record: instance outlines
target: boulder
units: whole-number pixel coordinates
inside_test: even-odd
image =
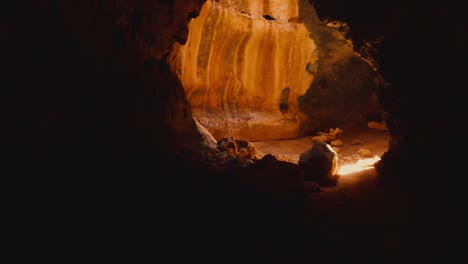
[[[304,179],[307,180],[315,181],[321,185],[335,185],[337,182],[339,176],[337,174],[338,162],[338,158],[337,154],[330,145],[324,142],[316,142],[312,145],[311,149],[305,152],[300,155],[298,164],[304,171]]]

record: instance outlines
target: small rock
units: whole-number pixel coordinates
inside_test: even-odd
[[[326,135],[318,135],[320,136],[316,136],[312,137],[312,141],[315,142],[322,142],[327,143],[330,139],[330,137]]]
[[[330,128],[328,133],[324,132],[319,132],[318,134],[320,135],[312,137],[312,141],[315,142],[323,142],[328,144],[329,143],[333,140],[334,140],[337,135],[343,133],[343,130],[342,130],[338,128],[334,129]]]
[[[291,158],[289,156],[285,155],[274,155],[277,160],[280,161],[290,162],[291,160]]]
[[[360,157],[367,158],[372,157],[372,152],[370,150],[366,149],[361,149],[357,150],[357,155],[358,153]]]
[[[343,142],[340,140],[332,140],[330,144],[332,147],[341,147],[343,146]]]

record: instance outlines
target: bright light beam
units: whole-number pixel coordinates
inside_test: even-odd
[[[343,165],[339,168],[337,174],[342,175],[350,174],[352,173],[361,171],[373,168],[373,166],[376,162],[380,160],[380,157],[376,156],[372,157],[374,158],[367,158],[358,160],[356,163]]]

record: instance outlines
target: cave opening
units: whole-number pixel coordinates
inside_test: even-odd
[[[289,1],[266,4],[246,3],[239,1],[206,1],[198,15],[193,17],[188,24],[188,37],[184,44],[175,43],[168,58],[168,62],[181,81],[198,127],[210,134],[217,141],[231,137],[251,141],[261,154],[271,154],[293,163],[298,163],[302,153],[306,152],[317,141],[325,142],[331,146],[338,157],[338,174],[343,175],[372,167],[388,149],[389,135],[380,101],[379,94],[383,84],[375,59],[376,49],[370,40],[357,48],[349,37],[351,27],[345,22],[319,17],[313,5],[306,1]]]

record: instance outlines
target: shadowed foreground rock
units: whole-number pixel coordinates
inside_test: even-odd
[[[237,182],[245,188],[263,193],[274,198],[282,200],[294,200],[303,198],[304,190],[304,175],[302,169],[297,165],[293,163],[278,160],[275,156],[268,154],[260,160],[246,167],[232,168],[225,173],[227,177],[231,178],[233,182]]]

